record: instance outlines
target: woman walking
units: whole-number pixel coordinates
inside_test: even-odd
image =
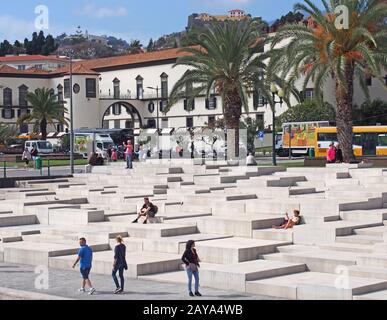
[[[30,162],[32,158],[31,154],[28,149],[29,148],[25,148],[24,153],[23,151],[22,158],[24,162],[25,160],[25,168],[28,168],[29,164],[29,162]]]
[[[186,250],[182,256],[182,260],[186,266],[186,270],[188,278],[188,285],[189,295],[192,297],[196,296],[200,297],[202,296],[199,291],[199,274],[200,260],[196,251],[195,247],[195,243],[193,240],[189,240],[186,245]],[[195,279],[195,294],[193,294],[192,289],[192,279],[193,275]]]
[[[121,236],[117,236],[116,240],[117,244],[114,251],[114,260],[112,274],[113,279],[116,286],[116,290],[115,290],[114,294],[118,294],[123,293],[124,289],[124,281],[125,283],[124,274],[124,270],[128,270],[126,259],[126,247],[123,243],[123,240]],[[117,278],[117,272],[119,273],[120,280],[120,284]]]

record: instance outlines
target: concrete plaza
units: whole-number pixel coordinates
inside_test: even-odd
[[[136,164],[133,170],[125,170],[121,163],[94,168],[92,174],[77,174],[70,178],[48,180],[20,181],[14,189],[0,189],[0,261],[9,264],[49,267],[57,281],[51,294],[78,299],[85,298],[72,295],[80,277],[71,268],[78,248],[77,240],[81,235],[87,238],[95,253],[93,270],[95,279],[103,283],[101,299],[111,298],[111,268],[116,235],[122,235],[128,250],[128,292],[127,299],[151,299],[155,296],[165,299],[184,299],[186,276],[180,259],[187,240],[194,239],[202,262],[201,284],[209,299],[222,298],[260,299],[267,297],[274,299],[387,299],[387,170],[364,165],[331,165],[326,168],[298,168],[234,166],[223,161],[177,160],[149,160],[144,164]],[[157,218],[147,225],[131,223],[145,196],[160,208]],[[282,224],[285,211],[291,215],[294,209],[301,210],[302,224],[290,230],[274,230],[271,226]],[[23,290],[22,282],[14,286],[11,278],[5,280],[8,287]],[[36,291],[27,284],[25,290]]]

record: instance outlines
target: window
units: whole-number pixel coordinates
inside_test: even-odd
[[[264,114],[256,114],[256,122],[259,130],[263,130],[264,128]]]
[[[43,65],[42,64],[38,64],[34,66],[36,68],[34,69],[41,70],[43,69]]]
[[[165,73],[164,73],[160,76],[161,80],[161,98],[166,100],[167,98],[168,100],[168,75]]]
[[[208,125],[214,125],[216,120],[215,117],[216,116],[209,116],[208,119]]]
[[[13,119],[14,117],[14,110],[10,108],[4,108],[2,112],[2,117],[5,119]]]
[[[25,124],[21,124],[19,129],[21,134],[28,133],[29,130],[28,125],[29,124],[23,123]]]
[[[186,127],[188,128],[192,128],[194,126],[193,123],[193,117],[187,117],[186,120]]]
[[[163,118],[161,122],[161,129],[169,128],[169,122],[168,118]]]
[[[368,86],[372,86],[372,76],[370,76],[366,78],[366,85]]]
[[[209,99],[206,99],[205,104],[206,109],[211,110],[215,110],[217,107],[217,99],[215,95],[211,95]]]
[[[152,129],[156,128],[156,123],[155,119],[149,119],[147,122],[147,127],[151,129],[154,128]]]
[[[164,112],[165,108],[166,109],[168,102],[169,101],[163,100],[161,101],[160,102],[160,112]]]
[[[257,107],[262,107],[267,104],[267,102],[265,98],[257,91],[254,91],[253,96],[253,106],[256,111],[259,108]]]
[[[77,84],[74,84],[73,88],[73,92],[76,94],[78,94],[79,93],[81,89],[79,84],[75,83]]]
[[[19,106],[22,107],[27,107],[28,104],[27,101],[28,87],[24,85],[23,85],[19,87]]]
[[[25,69],[26,71],[26,66],[24,65],[18,65],[18,70],[24,71]]]
[[[57,87],[58,97],[58,101],[63,101],[63,87],[60,83]]]
[[[378,146],[383,147],[387,147],[387,134],[379,134],[378,137]]]
[[[121,105],[119,104],[115,104],[113,107],[113,114],[116,115],[121,115]]]
[[[23,116],[29,114],[29,110],[27,108],[23,108],[18,110],[18,115],[17,115],[19,119],[22,115]]]
[[[114,120],[114,128],[116,129],[120,129],[120,120]]]
[[[108,120],[104,120],[103,123],[103,129],[109,129],[109,121]]]
[[[125,123],[125,128],[129,129],[135,127],[133,125],[133,121],[131,120],[127,120]]]
[[[304,93],[304,98],[306,101],[311,100],[313,100],[314,96],[314,89],[306,89]]]
[[[8,88],[5,88],[3,91],[3,105],[6,106],[12,106],[12,89]]]
[[[136,79],[136,93],[137,99],[143,99],[143,79],[139,74]]]
[[[86,81],[86,97],[89,98],[96,98],[96,90],[97,92],[96,85],[96,79],[91,78],[87,78]]]
[[[153,101],[151,101],[150,103],[149,101],[148,108],[149,113],[153,113],[155,110],[155,106]]]
[[[114,99],[120,99],[120,80],[116,78],[113,81],[114,95]]]
[[[65,79],[64,82],[64,95],[65,99],[69,99],[71,94],[70,83],[70,79]]]
[[[319,133],[318,136],[318,141],[321,142],[333,142],[337,141],[337,134],[335,133]]]
[[[186,98],[184,101],[184,110],[188,111],[189,112],[193,111],[195,108],[195,100],[192,96],[193,86],[192,82],[191,82],[186,85]]]

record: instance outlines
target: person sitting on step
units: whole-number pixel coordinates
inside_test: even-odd
[[[291,229],[295,226],[300,224],[301,220],[300,215],[300,211],[298,210],[294,210],[293,216],[290,220],[288,213],[287,212],[285,216],[284,223],[280,226],[273,226],[274,229],[283,229],[288,230],[286,229]]]
[[[149,200],[149,198],[144,198],[144,204],[138,214],[137,220],[136,218],[133,222],[134,223],[138,223],[139,218],[144,217],[146,217],[146,219],[143,224],[147,224],[149,218],[154,218],[157,213],[158,210],[156,206],[152,204]]]

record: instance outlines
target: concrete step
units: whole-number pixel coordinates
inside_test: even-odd
[[[376,279],[387,280],[387,272],[386,268],[382,268],[365,266],[361,266],[355,265],[356,266],[352,266],[348,267],[348,274],[351,276]]]
[[[131,252],[126,256],[128,267],[126,274],[127,277],[134,278],[144,275],[168,272],[179,270],[181,264],[182,264],[180,255],[175,255],[163,253],[149,252]],[[93,255],[93,274],[111,275],[114,252],[110,250],[109,251],[95,252]],[[76,256],[71,256],[49,258],[49,267],[58,269],[71,270],[72,265],[76,258]]]
[[[282,261],[286,262],[295,263],[302,263],[306,264],[310,271],[318,272],[335,273],[338,266],[346,266],[355,265],[357,262],[357,258],[359,254],[348,252],[342,252],[318,249],[313,249],[313,246],[311,250],[297,252],[287,253],[282,253],[270,254],[262,256],[263,259],[268,260]]]
[[[258,229],[265,229],[282,223],[283,219],[278,217],[279,216],[267,215],[240,214],[239,216],[215,216],[202,218],[198,218],[197,222],[200,232],[207,233],[212,233],[224,235],[232,235],[242,237],[246,237],[251,238],[253,235],[253,230]]]
[[[4,215],[0,215],[0,227],[8,227],[15,226],[28,225],[37,224],[38,223],[36,215],[28,215],[8,214],[2,214]]]
[[[371,221],[382,222],[387,219],[387,209],[376,209],[372,210],[362,210],[344,211],[340,212],[340,215],[341,219],[345,220],[358,221]]]
[[[217,239],[218,240],[203,241],[196,244],[197,249],[201,260],[208,263],[225,264],[231,264],[258,259],[260,255],[276,252],[277,247],[280,246],[289,244],[288,242],[284,242],[269,240],[262,240],[241,238],[233,237],[235,238]]]
[[[349,236],[337,237],[336,240],[337,243],[344,243],[362,245],[372,245],[378,243],[383,242],[383,240],[380,236],[360,235],[351,235]]]
[[[387,268],[387,254],[386,254],[374,253],[376,254],[371,254],[357,257],[357,265],[362,266],[372,267],[383,268]]]
[[[271,228],[272,229],[267,229],[253,230],[253,232],[252,236],[254,239],[273,240],[291,242],[293,242],[293,230],[291,229],[286,230],[280,229],[276,230]]]
[[[359,295],[355,295],[353,296],[353,300],[383,300],[383,301],[387,300],[387,290],[381,290],[379,291],[373,292],[365,294]]]
[[[353,277],[348,277],[348,282],[343,286],[338,288],[339,283],[337,274],[322,273],[314,272],[305,272],[295,274],[261,280],[247,281],[246,288],[247,293],[270,296],[296,300],[352,300],[355,295],[360,295],[379,290],[383,290],[387,288],[387,281],[381,280]]]
[[[383,234],[387,232],[387,226],[377,226],[379,227],[375,227],[360,229],[354,230],[354,233],[358,235],[366,235],[378,237],[383,237]]]
[[[358,253],[373,253],[374,251],[373,245],[363,244],[349,242],[347,243],[341,243],[331,244],[321,245],[318,247],[324,250],[337,251],[349,252]]]

